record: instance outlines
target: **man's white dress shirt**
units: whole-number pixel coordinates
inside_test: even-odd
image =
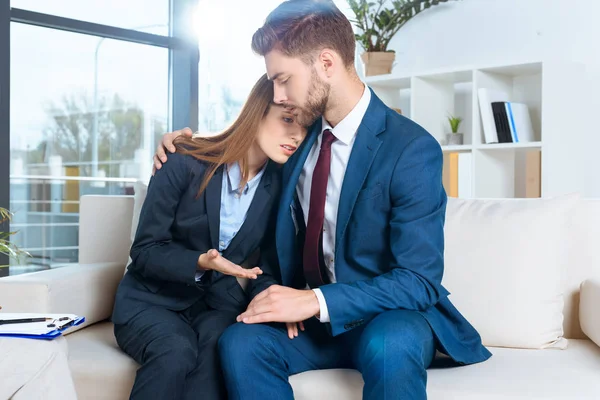
[[[311,150],[304,164],[297,186],[297,194],[302,208],[305,221],[308,221],[311,188],[313,173],[319,156],[323,130],[330,129],[336,138],[331,147],[331,161],[326,193],[325,212],[323,232],[323,254],[328,276],[332,283],[336,283],[335,270],[335,237],[338,208],[342,186],[347,166],[358,129],[367,110],[371,99],[371,92],[365,84],[362,97],[346,117],[334,129],[322,116],[322,130]],[[320,305],[320,322],[330,322],[326,301],[320,289],[314,289]]]

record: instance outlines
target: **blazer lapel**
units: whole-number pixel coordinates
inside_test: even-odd
[[[248,209],[246,218],[240,229],[234,237],[226,250],[225,255],[231,254],[248,235],[251,235],[257,223],[260,218],[268,218],[269,214],[264,212],[265,208],[270,201],[271,195],[272,165],[268,165],[262,178],[257,188],[251,203]]]
[[[282,205],[285,205],[289,210],[289,206],[292,204],[297,184],[305,162],[315,142],[316,142],[321,130],[321,120],[313,125],[305,140],[302,144],[296,155],[284,166],[283,181]]]
[[[220,166],[215,172],[215,174],[209,182],[205,191],[205,204],[208,217],[209,230],[212,248],[219,250],[218,246],[220,227],[220,217],[221,195],[224,166]]]
[[[291,213],[291,206],[294,201],[298,180],[311,149],[316,141],[321,130],[321,120],[319,119],[312,127],[293,159],[288,161],[284,168],[282,179],[283,189],[277,217],[276,236],[278,257],[281,269],[282,279],[284,285],[288,285],[293,281],[294,272],[291,266],[296,258],[295,245],[295,229]]]
[[[382,143],[382,141],[376,136],[385,130],[386,108],[372,91],[372,97],[371,102],[360,126],[355,140],[348,163],[346,173],[342,185],[338,210],[336,236],[336,249],[341,242],[358,195],[365,181],[374,159]]]

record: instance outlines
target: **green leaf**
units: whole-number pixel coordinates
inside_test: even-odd
[[[447,118],[449,123],[451,127],[452,133],[457,133],[460,125],[463,120],[461,117],[448,116]]]
[[[0,224],[4,223],[11,220],[13,215],[11,212],[3,208],[0,208]]]
[[[355,39],[368,51],[372,51],[375,46],[378,51],[386,51],[388,43],[404,24],[415,16],[423,11],[439,4],[448,2],[449,0],[381,0],[367,2],[366,0],[347,0],[350,7],[356,16],[356,20],[351,21],[354,25],[364,32]],[[372,44],[374,40],[376,45]]]
[[[18,261],[20,257],[26,256],[31,257],[29,253],[20,249],[14,244],[9,241],[10,236],[15,235],[18,231],[9,231],[7,232],[0,232],[0,254],[4,254]],[[13,215],[11,212],[3,208],[0,208],[0,223],[5,223],[10,221]]]

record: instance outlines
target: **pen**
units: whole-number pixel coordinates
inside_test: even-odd
[[[52,318],[36,317],[38,318],[24,318],[20,319],[4,320],[0,320],[0,325],[7,324],[27,323],[34,322],[44,322],[48,320],[52,320]]]

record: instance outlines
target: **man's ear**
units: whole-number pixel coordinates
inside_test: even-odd
[[[331,77],[334,72],[339,66],[341,60],[337,53],[330,49],[323,49],[320,53],[317,61],[320,68],[327,77]]]

